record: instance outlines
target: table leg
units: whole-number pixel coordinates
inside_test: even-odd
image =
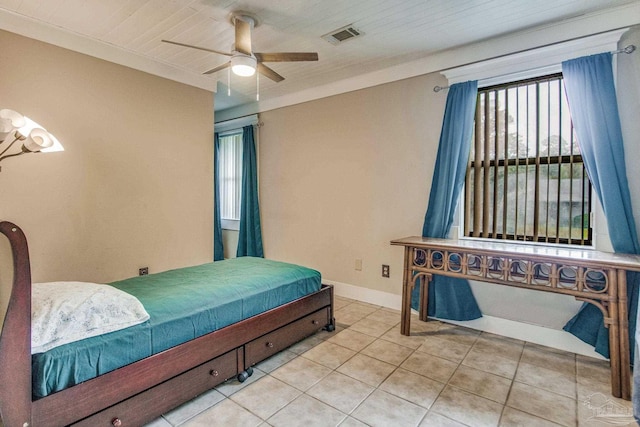
[[[621,393],[621,397],[626,400],[631,400],[630,356],[629,339],[628,319],[627,298],[627,290],[626,271],[622,270],[618,270],[618,310],[620,341],[619,339],[620,353],[620,371]]]
[[[422,274],[419,280],[421,281],[420,290],[420,296],[419,319],[422,321],[428,321],[428,301],[429,283],[432,278],[432,274]]]
[[[411,262],[412,248],[405,245],[404,258],[403,285],[401,315],[401,335],[410,336],[411,310],[411,300],[413,285],[411,269]]]
[[[620,346],[619,317],[618,310],[618,297],[617,292],[618,288],[617,275],[615,272],[609,275],[609,281],[610,281],[608,310],[610,322],[609,327],[609,343],[610,359],[612,396],[621,397],[621,378],[620,361],[621,363]]]

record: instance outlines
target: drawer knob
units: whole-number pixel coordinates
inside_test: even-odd
[[[114,418],[111,422],[111,424],[115,427],[121,427],[122,425],[122,421],[118,418]]]
[[[211,376],[217,377],[219,374],[220,373],[216,370],[211,370],[210,373]]]
[[[273,348],[274,344],[271,342],[267,342],[266,346],[270,348]]]
[[[319,321],[314,319],[313,321],[312,319],[312,324],[317,325],[319,324]]]

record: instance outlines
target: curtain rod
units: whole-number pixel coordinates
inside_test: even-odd
[[[234,117],[234,118],[221,121],[217,122],[213,122],[216,124],[222,124],[235,120],[249,117],[258,115],[258,113],[253,113],[249,114],[246,114],[242,116]]]
[[[218,122],[214,122],[214,124],[221,125],[232,121],[249,117],[254,116],[256,116],[260,121],[260,113],[250,113],[252,114],[248,114],[240,116],[230,119],[225,120]],[[259,123],[262,124],[264,123]]]
[[[249,114],[230,119],[218,122],[214,122],[214,129],[217,125],[217,127],[227,128],[229,126],[235,126],[235,123],[242,122],[244,120],[248,120],[255,117],[255,121],[254,125],[259,128],[265,125],[260,119],[260,113],[252,113],[254,114]],[[221,132],[226,132],[231,130],[235,130],[236,128],[228,129]],[[241,126],[237,128],[239,130]]]
[[[496,57],[489,58],[472,62],[462,65],[463,66],[471,65],[494,59],[497,59],[506,56],[525,52],[541,48],[547,46],[541,46],[539,47],[531,48],[509,54],[496,56]],[[609,52],[612,54],[629,54],[633,53],[636,49],[635,45],[631,44],[621,49]],[[440,86],[436,85],[432,90],[436,93],[449,88],[451,86]],[[457,66],[452,68],[458,68]],[[446,71],[446,69],[440,71]]]

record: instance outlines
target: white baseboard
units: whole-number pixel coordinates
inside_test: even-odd
[[[529,342],[595,358],[604,359],[601,355],[595,352],[593,347],[585,343],[568,332],[527,323],[486,315],[479,319],[468,321],[455,321],[438,319],[445,322]],[[365,288],[349,284],[327,280],[323,281],[334,286],[335,295],[385,307],[400,310],[402,300],[401,295]]]
[[[335,295],[360,301],[389,308],[400,310],[402,301],[401,295],[393,294],[387,292],[370,289],[344,283],[323,279],[323,283],[332,284],[334,288]]]
[[[573,335],[563,330],[553,329],[537,325],[486,315],[481,318],[469,321],[462,321],[442,320],[442,321],[474,329],[521,340],[569,352],[600,359],[606,359],[595,351],[594,347],[590,346]]]

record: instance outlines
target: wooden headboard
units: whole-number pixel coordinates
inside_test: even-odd
[[[22,425],[26,422],[31,423],[31,385],[25,383],[25,378],[31,378],[31,276],[28,249],[26,237],[20,228],[14,224],[6,221],[0,223],[0,232],[6,236],[10,242],[13,261],[13,280],[11,296],[7,308],[7,313],[0,338],[0,395],[0,410],[5,426]]]

